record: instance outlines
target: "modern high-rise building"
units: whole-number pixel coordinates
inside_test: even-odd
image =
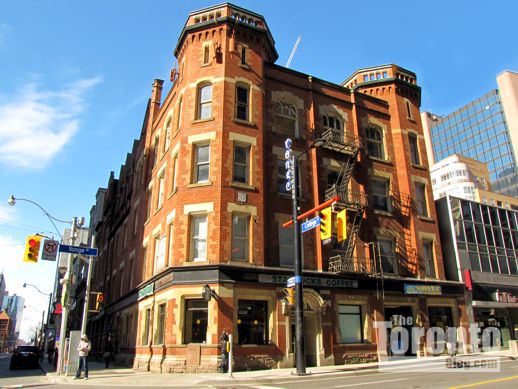
[[[487,327],[497,327],[500,331],[500,344],[507,348],[510,340],[518,340],[518,211],[494,206],[447,195],[435,202],[439,219],[441,240],[445,261],[445,270],[448,279],[464,281],[467,287],[467,307],[470,324],[477,324],[482,330]]]
[[[441,160],[453,154],[459,154],[483,162],[487,163],[490,176],[492,191],[511,196],[518,196],[518,169],[517,165],[518,141],[518,73],[510,71],[503,71],[497,78],[498,89],[492,90],[479,98],[451,113],[443,116],[427,112],[421,113],[427,146],[427,150],[431,164]]]

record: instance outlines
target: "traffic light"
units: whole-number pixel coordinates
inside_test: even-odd
[[[23,258],[24,262],[31,262],[36,263],[38,260],[41,244],[42,237],[38,235],[34,235],[32,236],[28,236],[26,242],[24,257]]]
[[[330,207],[323,209],[320,212],[320,216],[321,220],[320,225],[320,236],[321,240],[325,240],[331,238],[332,234],[332,209],[333,208]]]
[[[97,292],[96,301],[95,310],[98,311],[99,311],[104,307],[105,299],[104,293],[100,292],[98,294]]]
[[[345,209],[337,213],[337,242],[341,242],[347,239],[347,224],[346,211]]]
[[[294,305],[295,303],[295,288],[293,287],[289,287],[291,288],[285,288],[284,291],[286,295],[286,299],[287,299],[289,305]]]

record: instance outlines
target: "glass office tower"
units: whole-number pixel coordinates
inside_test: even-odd
[[[518,72],[506,70],[497,76],[498,89],[492,90],[481,97],[446,116],[442,116],[427,112],[421,113],[428,156],[431,165],[453,154],[459,154],[486,163],[489,171],[492,191],[506,195],[518,197],[518,170],[516,162],[516,154],[518,154]]]
[[[438,161],[455,153],[487,163],[490,176],[492,190],[499,193],[518,197],[518,175],[516,169],[516,163],[501,101],[497,90],[492,90],[487,94],[445,117],[433,116],[431,126],[431,135],[435,157]]]

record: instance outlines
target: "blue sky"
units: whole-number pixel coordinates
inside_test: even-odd
[[[134,139],[139,137],[147,99],[154,78],[168,79],[169,69],[176,63],[172,52],[190,11],[220,3],[219,1],[100,1],[74,2],[59,0],[1,1],[0,7],[0,270],[5,272],[8,292],[26,296],[28,308],[22,330],[25,335],[40,319],[48,300],[31,289],[22,289],[23,282],[33,283],[45,291],[51,291],[55,263],[25,264],[21,262],[25,237],[36,232],[56,235],[53,226],[37,207],[24,201],[10,208],[6,203],[11,194],[36,201],[55,217],[68,220],[75,216],[88,216],[98,187],[105,187],[111,170],[117,175]],[[495,87],[497,74],[506,69],[518,71],[518,54],[515,28],[518,5],[515,1],[443,1],[425,2],[407,1],[320,1],[237,0],[233,3],[264,15],[274,38],[279,55],[278,64],[285,65],[297,37],[303,37],[291,64],[291,68],[338,84],[359,68],[389,63],[395,63],[415,72],[422,90],[422,109],[445,115]],[[58,223],[61,231],[67,225]]]

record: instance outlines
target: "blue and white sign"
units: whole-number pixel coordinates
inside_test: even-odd
[[[293,155],[291,147],[292,145],[292,141],[289,137],[285,141],[285,159],[286,159],[285,163],[286,173],[285,175],[287,180],[286,185],[286,189],[288,192],[292,192],[292,196],[295,196],[294,177]]]
[[[288,289],[290,287],[294,287],[295,285],[295,277],[290,277],[287,281],[286,287],[287,285]]]
[[[76,246],[66,245],[61,244],[59,247],[58,251],[62,253],[67,253],[83,255],[88,256],[97,256],[98,254],[98,249],[96,248],[92,248]]]
[[[321,218],[318,216],[305,222],[301,224],[301,229],[302,233],[303,233],[312,229],[320,225],[321,223]]]

